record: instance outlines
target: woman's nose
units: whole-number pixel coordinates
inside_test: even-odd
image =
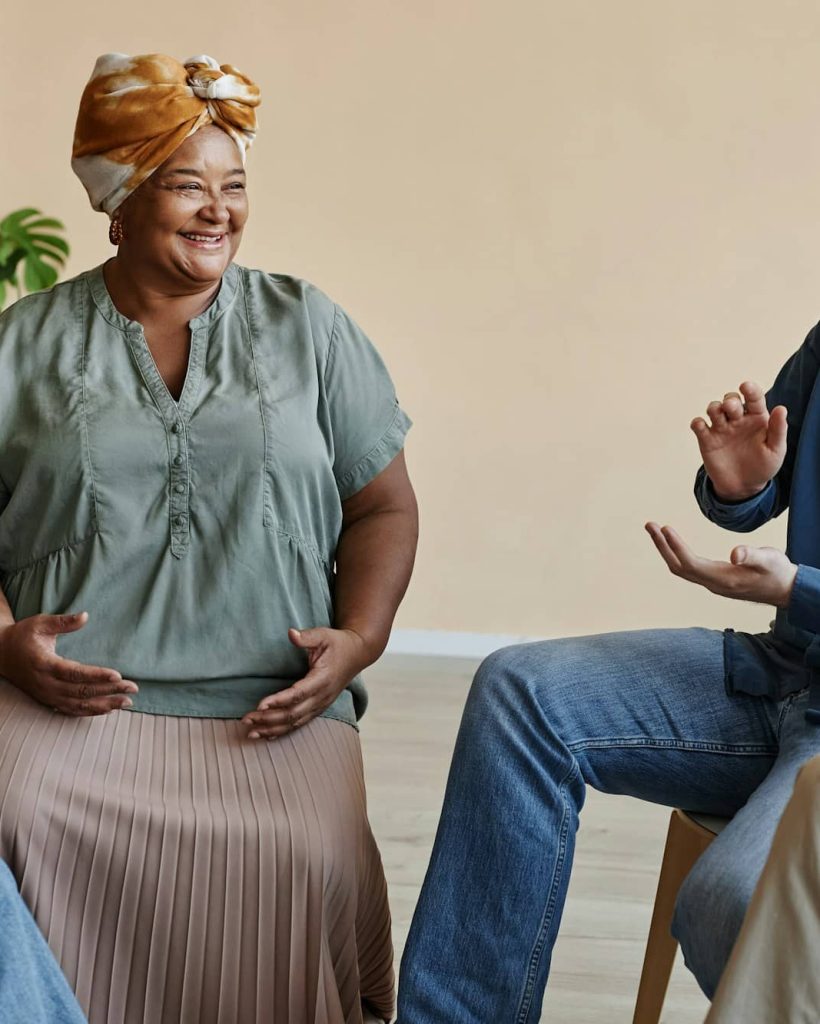
[[[224,221],[228,219],[228,211],[226,201],[220,189],[219,191],[208,193],[202,208],[201,213],[206,216],[215,221]]]

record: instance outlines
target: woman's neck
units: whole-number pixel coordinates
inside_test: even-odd
[[[189,291],[172,284],[165,284],[131,266],[120,257],[115,257],[104,265],[103,272],[105,283],[115,307],[122,315],[143,325],[157,322],[185,324],[202,313],[211,305],[219,290],[221,281],[202,284],[191,282]]]

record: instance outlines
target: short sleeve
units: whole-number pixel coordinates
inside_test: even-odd
[[[341,499],[345,500],[360,490],[376,477],[402,450],[411,421],[399,405],[394,386],[383,360],[365,334],[343,310],[336,306],[324,378],[333,442],[333,470]]]

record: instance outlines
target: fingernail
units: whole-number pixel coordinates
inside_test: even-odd
[[[122,700],[120,704],[121,708],[125,708],[133,706],[133,702],[129,699],[127,698],[123,700]]]
[[[135,683],[127,682],[122,688],[122,692],[134,693],[138,693],[138,688]]]
[[[251,739],[259,739],[260,737],[260,733],[254,730],[248,733],[248,738]]]

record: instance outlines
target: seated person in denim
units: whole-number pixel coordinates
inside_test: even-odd
[[[7,1024],[85,1024],[85,1018],[69,986],[17,889],[15,879],[5,862],[0,861],[0,1021]]]
[[[776,831],[769,856],[747,912],[735,946],[714,998],[706,1024],[770,1024],[779,1020],[791,1024],[816,1024],[820,1011],[820,974],[817,970],[817,952],[820,945],[820,757],[815,757],[801,768],[793,792]]]
[[[787,554],[769,548],[735,547],[728,563],[697,557],[673,529],[646,525],[669,570],[716,593],[777,607],[772,631],[757,636],[702,628],[658,629],[539,642],[502,649],[483,661],[470,691],[456,744],[440,825],[403,960],[398,1012],[401,1024],[537,1022],[571,872],[576,830],[587,787],[734,819],[696,864],[681,889],[672,928],[705,995],[712,997],[728,959],[800,766],[820,750],[820,497],[820,329],[816,326],[782,369],[768,395],[752,382],[708,405],[708,418],[692,421],[703,461],[694,490],[706,517],[722,527],[745,533],[790,508]]]

